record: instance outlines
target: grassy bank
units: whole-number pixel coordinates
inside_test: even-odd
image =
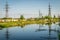
[[[30,20],[22,21],[24,20],[19,21],[15,21],[14,23],[13,21],[7,22],[0,22],[0,27],[5,27],[16,26],[21,26],[29,24],[41,24],[52,23],[58,22],[58,20],[57,19],[51,20],[47,20],[42,19],[38,20]]]

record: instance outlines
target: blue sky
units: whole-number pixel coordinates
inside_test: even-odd
[[[59,13],[60,9],[60,0],[8,0],[9,8],[9,17],[11,17],[15,18],[13,17],[17,18],[21,16],[19,15],[24,15],[26,19],[27,18],[34,17],[38,17],[39,13],[39,9],[40,11],[41,12],[43,16],[48,15],[48,6],[50,1],[51,7],[51,13],[52,15],[56,15],[57,16],[60,12]],[[6,0],[0,0],[0,18],[3,17],[5,17],[5,8]]]

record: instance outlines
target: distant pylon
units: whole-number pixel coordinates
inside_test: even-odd
[[[41,12],[40,14],[40,9],[39,12],[39,18],[43,17],[42,16]]]
[[[48,16],[52,17],[51,16],[51,11],[50,2],[49,5],[49,11]]]
[[[8,7],[9,9],[8,4],[7,0],[6,1],[5,10],[6,12],[5,17],[8,18]]]

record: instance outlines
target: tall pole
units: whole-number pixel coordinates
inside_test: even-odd
[[[41,12],[40,14],[40,9],[39,12],[39,18],[43,17],[42,16]]]
[[[51,23],[51,11],[50,2],[49,4],[49,9],[48,18],[49,22],[47,23]]]
[[[49,5],[49,11],[48,16],[52,17],[51,16],[51,11],[50,2]]]
[[[5,9],[6,13],[5,17],[8,18],[8,4],[7,0],[6,1]]]
[[[40,9],[39,11],[39,19],[40,17]]]

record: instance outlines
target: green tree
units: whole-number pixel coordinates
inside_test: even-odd
[[[54,17],[55,18],[56,18],[55,14]]]
[[[22,16],[21,14],[20,19],[25,19],[23,15]]]
[[[49,16],[45,16],[44,18],[47,19],[53,18]]]

